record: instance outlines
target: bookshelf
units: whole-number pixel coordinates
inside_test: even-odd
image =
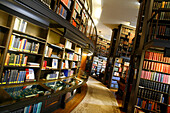
[[[98,56],[94,56],[93,59],[91,73],[92,76],[98,79],[99,78],[99,74],[104,71],[105,71],[107,59],[106,57]]]
[[[88,0],[51,0],[51,2],[43,0],[40,1],[47,6],[48,6],[48,8],[52,10],[63,18],[70,22],[74,27],[78,29],[88,37],[94,36],[96,33],[97,32],[95,26],[95,25],[92,18],[91,17],[91,13],[90,4]],[[93,33],[94,31],[95,33]]]
[[[133,75],[130,75],[133,81],[132,91],[129,97],[128,113],[135,112],[135,113],[142,112],[149,112],[168,113],[169,97],[169,57],[165,54],[167,50],[166,48],[169,48],[168,39],[167,35],[169,33],[164,31],[168,30],[168,19],[167,19],[168,15],[167,14],[169,12],[168,7],[168,5],[167,5],[169,1],[163,0],[155,0],[147,1],[143,0],[142,2],[141,0],[141,7],[140,11],[141,11],[145,12],[144,16],[143,17],[143,24],[141,27],[141,35],[140,40],[144,40],[139,42],[141,43],[136,42],[139,46],[136,47],[134,53],[135,62],[133,72],[129,73]],[[138,18],[140,18],[142,14],[139,14]],[[137,25],[139,25],[140,21],[138,21]],[[167,15],[165,18],[164,19],[165,14]],[[139,29],[139,26],[136,27]],[[138,30],[137,35],[139,32]]]
[[[96,53],[94,53],[98,56],[102,56],[105,57],[109,54],[110,42],[110,41],[100,37],[97,38],[96,49]]]
[[[119,25],[118,31],[117,29],[113,30],[114,33],[113,34],[111,42],[112,48],[110,48],[110,51],[109,51],[111,55],[109,55],[112,63],[110,74],[110,76],[108,86],[111,88],[118,89],[118,91],[123,97],[123,91],[124,93],[126,83],[127,81],[126,79],[128,74],[130,58],[131,58],[131,54],[133,49],[133,43],[135,32],[135,28],[129,26],[123,25]],[[110,62],[109,60],[108,62]]]
[[[87,74],[80,69],[81,59],[84,46],[86,43],[77,41],[72,37],[65,36],[67,28],[60,25],[56,21],[51,19],[50,16],[54,17],[58,19],[58,15],[51,10],[51,5],[49,1],[48,8],[43,6],[40,1],[34,0],[36,1],[21,1],[25,4],[30,8],[22,6],[21,4],[20,8],[27,12],[28,11],[31,16],[25,14],[24,17],[22,12],[13,14],[12,11],[6,11],[6,7],[12,7],[5,4],[8,2],[12,4],[18,5],[20,1],[16,2],[11,2],[9,1],[5,2],[1,1],[0,5],[4,7],[0,10],[0,43],[0,52],[0,93],[0,112],[20,112],[31,110],[29,109],[42,110],[40,112],[53,111],[60,107],[64,107],[66,102],[70,100],[64,101],[63,100],[68,92],[74,92],[74,95],[71,95],[72,98],[77,92],[76,89],[81,90],[81,86],[86,83],[87,79]],[[42,5],[44,12],[51,12],[47,13],[43,24],[39,24],[43,21],[38,21],[39,15],[40,17],[44,14],[42,12],[36,13]],[[85,35],[78,31],[74,31],[73,35],[74,34],[82,40],[90,41]],[[33,2],[35,2],[37,10],[33,9],[33,13],[30,10],[32,6],[28,4]],[[48,26],[44,26],[44,23],[48,23]],[[65,22],[64,18],[61,24]],[[37,16],[37,20],[33,18]],[[64,5],[64,3],[58,3]],[[53,3],[53,0],[50,2]],[[44,15],[42,19],[44,19]]]

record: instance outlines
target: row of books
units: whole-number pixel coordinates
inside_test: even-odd
[[[72,42],[71,42],[67,40],[66,41],[65,48],[72,49]]]
[[[77,1],[79,0],[76,0],[74,7],[79,14],[80,14],[82,8],[81,4]]]
[[[72,68],[77,68],[77,66],[75,62],[72,62]]]
[[[65,5],[66,6],[70,9],[71,3],[73,1],[69,0],[61,0],[61,3],[62,1]]]
[[[74,70],[72,70],[66,69],[68,70],[63,70],[63,72],[61,72],[61,76],[62,78],[65,77],[73,76],[74,72]]]
[[[39,102],[39,103],[32,105],[30,105],[24,108],[24,113],[40,113],[41,112],[42,102]]]
[[[15,69],[13,70],[7,69],[9,70],[5,70],[3,74],[2,81],[3,81],[2,84],[10,84],[19,83],[23,83],[25,81],[34,81],[35,79],[34,70],[32,69],[25,69],[25,71],[20,71]]]
[[[66,61],[62,62],[61,67],[61,69],[69,69],[69,64],[68,60],[64,60]]]
[[[82,55],[81,54],[81,48],[79,47],[75,47],[75,53]]]
[[[162,20],[170,20],[170,12],[161,12],[160,14],[160,18],[158,19]],[[155,18],[157,19],[159,18]]]
[[[47,46],[46,45],[45,52],[44,53],[45,57],[51,57],[53,49]]]
[[[74,54],[74,56],[73,60],[76,61],[81,61],[81,56],[80,56],[76,54]]]
[[[77,14],[78,13],[74,10],[73,9],[73,13],[72,17],[76,20]]]
[[[153,9],[164,8],[170,8],[170,2],[163,1],[161,2],[154,2],[153,5]]]
[[[9,46],[9,50],[24,51],[25,52],[38,53],[39,48],[40,44],[38,43],[32,42],[28,42],[28,40],[24,38],[22,39],[21,40],[20,35],[15,33],[16,34],[11,35]]]
[[[67,12],[68,12],[66,8],[64,8],[64,6],[60,4],[60,7],[59,5],[57,13],[62,17],[63,17],[65,20],[67,16]]]
[[[79,28],[80,31],[84,33],[86,28],[84,25],[80,25]]]
[[[47,61],[45,60],[43,61],[42,70],[49,69],[58,69],[58,59],[52,59],[52,67],[48,66],[47,65]]]
[[[60,78],[59,77],[59,71],[55,71],[51,74],[47,74],[46,79],[47,80],[51,80]]]
[[[65,59],[69,60],[73,60],[73,52],[66,52],[64,53]]]
[[[124,34],[129,35],[129,33],[132,31],[130,29],[123,27],[122,26],[121,32]]]
[[[165,103],[166,100],[163,99],[165,99],[165,95],[161,93],[157,92],[156,92],[142,88],[139,88],[138,93],[138,97],[149,99],[160,103]]]
[[[139,85],[143,87],[157,91],[168,93],[169,89],[169,85],[167,84],[160,83],[152,81],[148,81],[148,80],[141,79]]]
[[[19,18],[15,18],[14,26],[13,29],[16,30],[23,32],[27,31],[26,30],[27,22],[24,20]]]
[[[19,54],[19,55],[7,53],[6,60],[5,61],[5,65],[16,66],[26,66],[27,62],[28,56],[27,56],[24,54]]]
[[[170,36],[170,27],[166,26],[158,26],[158,28],[157,35],[164,36]]]
[[[142,70],[141,77],[141,78],[150,80],[164,83],[169,84],[170,84],[170,76],[168,75],[155,72],[151,72]]]
[[[160,53],[147,51],[145,53],[145,59],[157,61],[161,62],[170,63],[170,58],[166,57],[165,58],[163,53]]]
[[[84,9],[82,13],[82,18],[83,24],[87,24],[86,23],[88,16],[85,11]]]
[[[139,98],[137,98],[137,103],[136,103],[138,107],[145,109],[151,110],[154,111],[158,111],[156,112],[160,111],[160,105],[155,102],[150,101]],[[144,113],[146,112],[139,111],[139,113]]]
[[[170,74],[170,65],[166,64],[159,63],[155,62],[148,61],[144,61],[143,65],[143,69],[145,69],[159,72]]]

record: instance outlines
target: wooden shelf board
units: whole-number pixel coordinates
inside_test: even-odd
[[[39,69],[41,67],[37,67],[25,66],[3,66],[6,68],[32,68],[37,69],[35,68]]]
[[[74,50],[73,49],[65,48],[65,50],[68,50],[74,52]]]
[[[138,109],[147,111],[156,113],[160,113],[160,111],[156,111],[150,110],[144,108],[138,107],[140,106],[135,105],[135,108],[139,108]]]
[[[160,83],[169,85],[169,84],[157,81],[155,81],[147,79],[141,78],[141,79],[150,81]]]
[[[154,62],[166,64],[170,65],[170,63],[163,62],[154,60],[145,59],[143,60]]]
[[[59,71],[61,69],[40,69],[43,71]]]
[[[164,105],[168,106],[167,105],[169,104],[161,103],[158,101],[157,101],[150,99],[142,97],[137,97],[145,100],[147,100],[151,101]]]
[[[50,57],[45,57],[43,58],[52,59],[60,59],[62,58]]]
[[[138,87],[142,89],[143,88],[147,90],[154,91],[152,92],[157,92],[168,95],[168,93],[160,91],[155,90],[141,86]]]
[[[4,25],[0,25],[0,27],[4,28],[9,30],[11,28]]]
[[[22,31],[13,30],[13,33],[17,33],[20,34],[25,35],[36,38],[40,40],[43,40],[41,41],[40,42],[44,43],[46,42],[42,42],[42,41],[46,41],[46,40],[40,37],[31,35],[27,33],[21,32]],[[29,37],[23,36],[20,37],[28,38]],[[31,37],[30,39],[32,39]],[[35,39],[34,41],[36,41]]]
[[[0,46],[0,49],[5,49],[5,46]]]
[[[47,42],[48,45],[49,43],[49,45],[59,49],[64,50],[63,48],[51,43]]]
[[[157,71],[145,69],[141,69],[147,71],[156,72],[164,74],[170,75],[170,74]]]
[[[170,40],[160,40],[154,39],[150,41],[145,44],[144,47],[145,50],[149,49],[151,47],[159,47],[164,48],[165,47],[170,48]]]
[[[39,56],[42,56],[42,54],[38,54],[29,52],[25,52],[12,50],[7,50],[10,52],[18,53],[27,54]]]

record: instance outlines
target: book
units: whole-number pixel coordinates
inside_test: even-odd
[[[59,71],[56,71],[52,74],[47,74],[46,80],[51,80],[60,78],[59,77]]]
[[[65,48],[72,49],[72,42],[71,42],[67,40],[66,41]]]
[[[58,59],[53,59],[52,62],[52,67],[53,69],[57,69],[58,67]]]
[[[13,29],[16,30],[23,32],[25,32],[27,24],[28,23],[24,20],[19,18],[15,18],[14,26]]]
[[[26,71],[26,80],[34,80],[35,79],[34,70],[32,69],[25,69]]]

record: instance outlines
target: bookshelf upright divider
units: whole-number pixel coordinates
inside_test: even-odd
[[[8,53],[8,48],[10,39],[12,32],[14,24],[14,17],[10,16],[8,17],[11,18],[11,25],[10,23],[9,27],[10,25],[7,37],[7,40],[4,46],[5,46],[5,51],[4,49],[3,56],[1,66],[0,70],[1,68],[0,72],[0,76],[1,74],[0,79],[1,83],[2,81],[2,75],[4,67],[6,57],[7,51]],[[4,12],[3,11],[3,13],[4,13]]]

